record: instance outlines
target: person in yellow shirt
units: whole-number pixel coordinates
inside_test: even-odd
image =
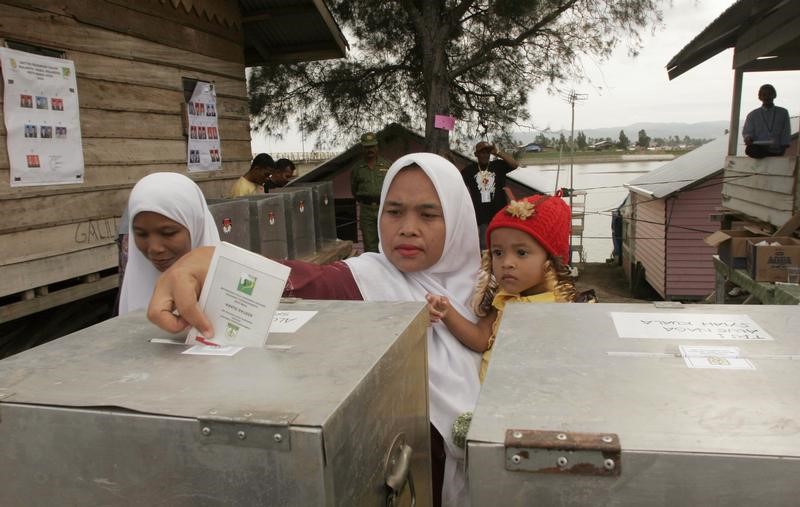
[[[232,187],[229,193],[229,197],[237,197],[251,195],[259,192],[263,192],[263,186],[268,182],[270,174],[275,170],[275,163],[272,157],[264,152],[255,157],[248,172],[239,178]]]

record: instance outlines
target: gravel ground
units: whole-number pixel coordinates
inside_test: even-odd
[[[598,303],[647,303],[651,301],[662,299],[655,293],[651,294],[651,299],[638,299],[633,297],[622,267],[612,263],[584,263],[577,265],[579,271],[576,287],[580,290],[594,289],[598,298]]]

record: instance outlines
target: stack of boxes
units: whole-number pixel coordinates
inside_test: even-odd
[[[769,235],[756,229],[719,230],[704,239],[707,244],[717,247],[720,260],[733,269],[746,269],[750,277],[756,282],[787,282],[791,268],[800,267],[800,241],[791,235],[800,224],[800,214],[791,219],[773,235]]]
[[[292,187],[274,189],[268,194],[257,194],[244,197],[208,200],[208,205],[222,240],[273,259],[296,259],[310,256],[336,240],[336,221],[332,181],[303,183]]]

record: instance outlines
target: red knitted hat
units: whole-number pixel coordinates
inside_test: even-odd
[[[560,196],[534,195],[518,201],[513,201],[494,216],[487,228],[487,245],[491,247],[491,232],[497,228],[506,227],[517,229],[531,235],[547,252],[553,256],[561,257],[562,262],[569,263],[569,239],[571,228],[571,211],[569,207]]]

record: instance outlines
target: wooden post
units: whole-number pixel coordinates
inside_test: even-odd
[[[724,272],[730,269],[719,259],[718,255],[713,255],[713,262],[715,270],[715,291],[714,289],[715,304],[726,304],[726,293],[725,289],[727,278]]]
[[[734,75],[730,124],[728,155],[731,156],[736,156],[738,142],[739,128],[739,121],[741,106],[741,99],[743,75],[741,68],[736,68]]]

